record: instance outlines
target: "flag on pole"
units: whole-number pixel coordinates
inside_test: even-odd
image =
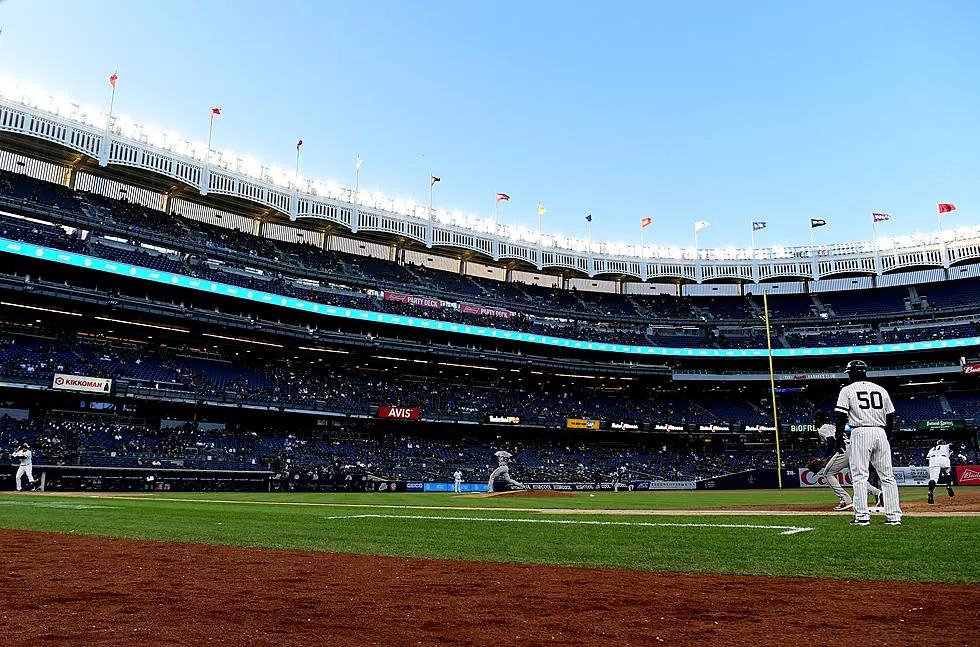
[[[694,226],[695,233],[709,226],[709,223],[706,221],[695,221]]]
[[[116,81],[118,80],[118,75],[114,72],[109,78],[109,83],[114,89],[116,85]]]
[[[939,203],[938,206],[939,212],[940,214],[944,213],[948,213],[957,210],[954,204],[948,203]]]
[[[592,215],[590,212],[586,217],[586,221],[590,223],[592,222]]]
[[[300,138],[297,142],[296,146],[298,150],[303,144],[303,140],[301,139]]]
[[[212,120],[214,115],[218,115],[222,114],[220,109],[216,107],[212,107],[211,112],[211,119],[212,117]]]
[[[441,178],[435,176],[430,174],[430,187],[436,183],[441,181]]]
[[[820,219],[810,219],[811,229],[824,226],[828,224],[826,220]]]
[[[539,216],[544,214],[545,212],[546,214],[546,209],[540,202],[538,206]]]
[[[496,202],[502,201],[509,201],[511,197],[507,194],[497,192],[496,197]]]
[[[359,170],[359,167],[360,169],[362,163],[362,159],[358,155],[356,158],[356,169]]]
[[[873,223],[876,223],[890,220],[890,215],[885,213],[877,213],[873,212],[872,215],[873,219]]]
[[[640,222],[641,224],[641,229],[642,229],[652,224],[652,218],[646,217],[647,218],[642,218]]]
[[[752,223],[752,231],[757,231],[765,229],[767,226],[767,222],[756,221]]]

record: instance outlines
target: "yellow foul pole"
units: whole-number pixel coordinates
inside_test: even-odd
[[[776,394],[774,382],[773,357],[772,348],[771,333],[767,295],[767,291],[763,290],[763,301],[765,317],[770,381],[774,427],[775,427],[775,435],[777,458],[777,467],[778,487],[782,489],[782,474],[781,455],[779,435],[779,429]]]

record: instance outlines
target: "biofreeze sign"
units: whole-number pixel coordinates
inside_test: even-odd
[[[65,374],[55,374],[53,381],[53,388],[57,389],[98,393],[107,393],[111,390],[112,379]]]

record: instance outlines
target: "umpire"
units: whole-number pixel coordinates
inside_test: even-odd
[[[853,481],[854,525],[870,526],[870,515],[867,500],[870,465],[874,467],[880,479],[885,511],[885,525],[901,526],[902,512],[899,506],[899,493],[892,467],[891,449],[888,438],[892,434],[895,409],[888,393],[884,388],[867,380],[868,365],[859,359],[848,363],[846,370],[851,383],[841,389],[836,407],[836,447],[838,452],[844,452],[844,437],[845,425],[850,424],[852,430],[850,437],[850,467]]]

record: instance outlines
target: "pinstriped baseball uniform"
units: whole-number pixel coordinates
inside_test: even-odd
[[[929,450],[927,457],[929,472],[929,480],[938,482],[940,475],[950,475],[951,466],[950,461],[951,449],[949,444],[941,442]]]
[[[895,410],[889,395],[881,386],[865,380],[852,383],[841,389],[836,407],[837,412],[845,414],[852,429],[850,440],[850,465],[853,483],[855,519],[859,521],[870,520],[870,513],[867,502],[869,466],[873,465],[881,480],[886,520],[901,521],[902,513],[899,504],[899,493],[892,467],[891,448],[885,432],[886,416]]]
[[[844,453],[835,452],[829,459],[823,471],[825,479],[832,490],[839,498],[842,503],[847,504],[852,502],[852,498],[841,485],[838,476],[843,470],[849,467],[850,438],[845,430],[844,444],[846,449]],[[835,426],[829,423],[821,426],[818,430],[818,435],[823,441],[835,437],[836,431]],[[876,497],[882,492],[868,483],[868,490],[872,496]]]

